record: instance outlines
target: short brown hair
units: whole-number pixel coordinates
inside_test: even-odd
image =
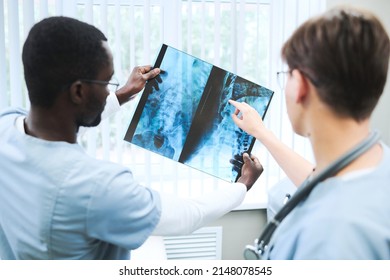
[[[282,57],[287,63],[290,69],[297,69],[312,82],[317,89],[321,100],[329,106],[340,116],[351,117],[358,121],[364,120],[370,116],[382,93],[386,81],[389,62],[390,43],[388,35],[379,20],[372,14],[365,11],[349,8],[335,8],[320,16],[309,20],[302,24],[293,34],[284,45],[282,49]]]

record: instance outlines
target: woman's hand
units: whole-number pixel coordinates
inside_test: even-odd
[[[256,110],[245,102],[238,102],[233,100],[229,100],[229,103],[235,107],[235,111],[232,115],[232,119],[237,126],[249,134],[261,141],[262,139],[268,131],[264,125],[262,118]]]

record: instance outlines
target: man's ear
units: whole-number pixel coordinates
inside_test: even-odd
[[[293,77],[295,81],[296,92],[295,101],[297,103],[301,103],[304,101],[308,94],[309,87],[307,78],[306,78],[302,72],[297,69],[294,69],[292,72]]]
[[[85,92],[84,92],[86,89],[81,81],[77,81],[71,84],[69,92],[71,102],[78,105],[83,103],[85,98]]]

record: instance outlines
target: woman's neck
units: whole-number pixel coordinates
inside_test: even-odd
[[[370,134],[369,120],[365,120],[360,123],[350,119],[342,119],[338,118],[333,120],[322,120],[321,125],[317,125],[312,130],[309,136],[313,149],[315,160],[316,158],[316,173],[321,171],[347,152],[364,140]],[[380,162],[382,155],[382,150],[380,145],[376,145],[346,167],[337,174],[340,175],[353,170],[363,169],[375,166]]]

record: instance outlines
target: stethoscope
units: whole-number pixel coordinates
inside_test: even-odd
[[[302,201],[306,198],[317,184],[326,179],[333,176],[345,167],[376,144],[380,138],[379,132],[375,131],[368,135],[369,136],[356,146],[336,160],[315,177],[306,179],[298,189],[294,195],[289,199],[281,209],[267,225],[258,239],[254,240],[254,245],[246,245],[244,252],[244,256],[246,260],[260,259],[265,251],[266,251],[269,243],[274,232],[283,219]]]

